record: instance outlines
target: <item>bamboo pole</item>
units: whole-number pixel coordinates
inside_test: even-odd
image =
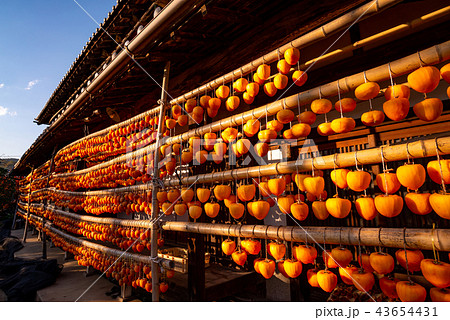
[[[334,155],[322,156],[313,158],[282,162],[259,166],[247,167],[225,171],[215,172],[185,177],[181,179],[181,185],[189,185],[197,181],[197,183],[211,183],[249,178],[256,178],[262,176],[289,174],[296,172],[305,172],[314,170],[324,170],[338,168],[350,167],[355,165],[355,152],[348,152]],[[409,158],[420,158],[436,156],[436,143],[441,154],[450,154],[450,136],[432,139],[422,139],[417,141],[405,143],[397,145],[390,145],[357,151],[356,156],[358,161],[358,165],[367,165],[378,164],[382,162],[381,153],[382,147],[385,162],[405,160]],[[166,180],[164,184],[168,187],[180,185],[180,179]]]
[[[187,232],[212,235],[275,240],[281,240],[299,242],[304,242],[307,234],[309,243],[314,243],[314,239],[321,245],[324,241],[324,231],[325,233],[325,243],[329,244],[358,245],[360,239],[361,245],[368,246],[379,246],[399,248],[403,248],[404,238],[406,241],[406,247],[412,249],[432,250],[432,238],[436,249],[443,251],[450,251],[450,229],[440,229],[406,228],[405,233],[405,239],[403,235],[404,228],[378,228],[334,227],[322,226],[318,227],[304,226],[280,226],[258,225],[221,224],[213,223],[172,222],[165,222],[161,224],[162,230],[178,232]],[[109,224],[137,227],[143,227],[147,228],[151,227],[151,222],[147,220],[125,220],[110,218],[103,218],[79,215],[58,210],[56,212],[69,217],[96,223]]]
[[[292,47],[303,48],[312,44],[333,34],[350,26],[358,21],[364,20],[402,1],[400,0],[376,0],[363,5],[324,25],[315,29],[288,43],[237,69],[207,83],[206,84],[170,101],[171,105],[176,104],[180,104],[190,98],[193,98],[200,94],[202,94],[206,91],[215,89],[224,83],[227,83],[238,77],[245,75],[255,70],[260,65],[264,63],[268,64],[273,62],[288,49]]]
[[[386,38],[399,36],[404,33],[416,29],[425,25],[430,25],[437,22],[441,18],[448,16],[450,13],[450,5],[420,17],[409,22],[404,23],[355,42],[354,43],[344,47],[325,54],[310,60],[300,65],[300,70],[303,70],[318,62],[323,62],[339,56],[345,56],[346,53],[350,52],[362,47],[370,45]]]
[[[432,250],[432,239],[434,239],[434,246],[441,251],[450,251],[450,229],[420,229],[406,228],[405,233],[403,228],[388,228],[324,227],[311,227],[252,225],[222,224],[182,222],[165,222],[162,226],[163,230],[179,232],[185,232],[223,236],[279,240],[299,242],[305,242],[306,237],[308,237],[308,242],[321,245],[325,242],[327,244],[358,245],[359,243],[364,246],[378,246],[398,248],[403,248],[404,241],[406,241],[406,247],[410,249],[415,249]]]
[[[29,186],[28,199],[27,218],[25,222],[24,232],[22,242],[25,243],[26,241],[28,228],[28,224],[29,210],[31,199],[31,194],[33,179],[34,167],[33,165],[31,172],[31,177]]]

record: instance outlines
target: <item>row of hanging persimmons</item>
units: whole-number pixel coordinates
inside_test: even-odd
[[[30,224],[45,232],[51,239],[53,245],[60,248],[64,251],[74,254],[74,258],[80,266],[90,266],[104,273],[106,277],[116,280],[120,286],[125,285],[129,285],[135,288],[139,287],[150,293],[152,292],[152,275],[151,266],[147,264],[127,258],[122,255],[118,256],[88,247],[84,244],[73,242],[62,235],[46,228],[43,229],[42,222],[32,219],[18,212],[24,219],[29,219]],[[169,285],[167,279],[174,277],[175,271],[170,269],[161,268],[159,280],[159,293],[165,293],[169,289]],[[158,244],[162,238],[158,240]]]
[[[229,127],[221,131],[219,135],[214,132],[207,132],[202,137],[196,136],[189,138],[189,148],[183,149],[179,143],[171,145],[162,145],[161,150],[162,155],[166,157],[165,162],[166,166],[161,169],[165,176],[173,174],[176,163],[175,156],[180,155],[182,164],[189,164],[195,159],[196,163],[203,164],[208,160],[220,164],[224,159],[224,155],[229,151],[240,157],[248,153],[252,147],[252,143],[247,139],[257,135],[259,141],[253,146],[256,156],[265,157],[269,150],[269,143],[278,137],[285,124],[291,123],[295,118],[294,111],[287,109],[282,109],[277,113],[276,118],[267,122],[263,130],[260,119],[249,119],[242,126],[242,134],[237,128]],[[386,101],[383,105],[383,110],[371,110],[361,115],[361,121],[368,126],[377,125],[384,121],[385,115],[389,118],[396,121],[404,119],[408,114],[410,107],[409,99],[410,93],[410,87],[419,92],[426,94],[436,89],[440,82],[441,77],[450,84],[450,64],[446,64],[439,70],[433,66],[421,67],[408,75],[408,86],[403,84],[390,86],[384,93]],[[283,138],[288,139],[305,137],[311,133],[311,126],[316,120],[316,114],[325,114],[332,110],[333,103],[324,97],[311,102],[311,111],[304,111],[298,115],[298,122],[282,132]],[[329,122],[322,123],[317,126],[318,134],[326,135],[349,132],[355,127],[355,120],[350,117],[343,117],[343,114],[354,110],[357,102],[351,98],[343,98],[335,103],[335,109],[341,112],[341,117]],[[420,119],[426,121],[434,121],[440,116],[443,110],[443,102],[437,98],[426,98],[413,106],[413,110]],[[370,100],[379,95],[380,87],[376,82],[367,82],[355,88],[355,96],[360,100]],[[206,95],[199,98],[200,106],[196,106],[198,102],[194,99],[188,99],[185,104],[186,110],[208,108],[208,102],[214,99],[220,102],[220,98],[212,98]],[[184,113],[180,105],[174,105],[172,109],[172,119],[166,119],[166,125],[170,128],[174,128],[176,124],[176,119]],[[450,98],[450,86],[447,92]]]
[[[427,292],[425,288],[419,284],[411,281],[409,273],[421,271],[426,280],[431,283],[434,287],[430,289],[430,299],[435,302],[442,301],[450,302],[450,264],[434,259],[424,259],[423,253],[419,250],[406,250],[400,249],[396,251],[395,255],[397,262],[408,271],[408,281],[401,281],[393,277],[392,273],[395,266],[394,258],[389,254],[381,251],[370,253],[359,253],[358,258],[359,268],[351,264],[354,256],[350,250],[342,246],[335,247],[331,250],[323,249],[322,256],[325,267],[322,271],[317,268],[317,249],[313,246],[306,244],[292,245],[292,258],[286,260],[286,244],[278,242],[268,242],[265,258],[260,257],[254,260],[253,264],[255,271],[267,279],[271,278],[275,272],[276,266],[281,274],[287,278],[296,278],[303,272],[303,264],[314,264],[314,268],[307,269],[307,282],[313,287],[318,287],[327,292],[332,292],[337,285],[338,281],[337,273],[345,284],[354,286],[359,290],[369,294],[375,284],[375,278],[379,278],[379,287],[386,296],[392,299],[399,299],[404,302],[422,302],[426,300]],[[223,253],[230,256],[237,265],[244,266],[247,260],[248,255],[259,255],[261,251],[261,242],[255,239],[245,239],[240,241],[239,248],[234,240],[227,238],[221,245]],[[332,272],[333,268],[338,268],[338,272]],[[269,254],[274,259],[268,259]]]
[[[308,214],[308,206],[303,203],[305,197],[301,194],[285,194],[286,186],[293,180],[301,192],[306,192],[306,199],[313,202],[312,208],[316,217],[321,220],[326,219],[329,214],[338,218],[345,218],[351,210],[351,201],[335,196],[324,201],[319,201],[326,199],[325,184],[321,171],[315,170],[313,175],[295,173],[272,179],[266,177],[252,179],[254,183],[248,184],[241,183],[234,195],[229,185],[220,185],[215,187],[214,194],[216,200],[223,201],[234,218],[239,219],[244,212],[245,206],[237,201],[248,202],[247,209],[259,219],[263,219],[274,204],[275,196],[280,209],[285,213],[291,213],[299,220],[305,220]],[[433,209],[441,218],[450,219],[450,196],[444,190],[445,185],[450,183],[450,160],[444,159],[439,159],[428,162],[426,170],[421,164],[413,163],[408,163],[397,168],[396,172],[390,172],[386,170],[376,176],[377,187],[385,194],[374,197],[360,197],[355,202],[356,209],[361,216],[368,220],[375,218],[378,212],[387,217],[395,217],[402,211],[404,203],[415,214],[424,215],[430,213]],[[179,215],[183,215],[188,211],[193,218],[202,214],[201,204],[205,204],[205,213],[213,219],[218,213],[220,207],[210,200],[211,190],[207,188],[197,188],[193,190],[187,187],[180,189],[171,189],[167,191],[162,191],[157,194],[160,206],[167,215],[173,212]],[[363,192],[369,187],[372,181],[372,177],[370,173],[360,169],[353,171],[343,168],[338,168],[330,172],[331,179],[339,189],[348,188],[357,192]],[[118,213],[110,209],[116,208],[118,197],[98,196],[94,201],[92,196],[85,196],[76,199],[87,204],[98,203],[103,205],[106,209],[100,212]],[[426,171],[433,182],[443,185],[443,193],[420,193],[416,191],[424,184],[426,178]],[[102,169],[98,181],[112,180],[116,181],[118,175],[123,173]],[[145,199],[137,199],[142,202],[131,211],[143,211],[150,212],[151,206]],[[405,195],[405,199],[395,194],[399,189],[401,185],[416,192],[410,192]],[[270,199],[254,201],[256,188],[263,197]],[[92,180],[89,174],[82,179],[88,181]],[[133,205],[134,199],[130,199],[129,205]],[[58,189],[64,188],[60,183]],[[53,179],[49,182],[54,185]],[[78,180],[81,176],[75,176]],[[85,210],[89,208],[79,207]],[[125,200],[119,203],[124,204]]]
[[[145,146],[155,140],[156,130],[141,132],[149,126],[156,125],[158,117],[145,116],[142,120],[120,128],[101,137],[95,137],[82,143],[76,144],[72,147],[57,153],[57,161],[70,155],[71,159],[77,155],[78,149],[83,149],[86,154],[90,156],[96,153],[115,151],[115,147],[125,148],[126,135],[133,135],[133,141],[146,140],[138,148]],[[383,105],[383,111],[377,110],[371,110],[365,113],[360,118],[367,127],[379,124],[384,120],[385,114],[392,120],[402,120],[408,115],[410,90],[407,85],[392,85],[385,92],[386,101]],[[247,138],[257,134],[260,142],[254,146],[256,153],[260,156],[265,156],[269,149],[267,143],[276,138],[278,134],[283,128],[283,124],[289,123],[296,117],[291,110],[283,109],[277,114],[277,118],[267,123],[266,129],[261,130],[261,122],[257,119],[249,119],[243,127],[243,132]],[[410,87],[419,92],[426,94],[432,91],[438,86],[441,77],[450,84],[450,64],[446,64],[439,71],[436,67],[430,66],[421,67],[408,76],[408,83]],[[315,99],[311,104],[311,110],[300,113],[298,117],[299,122],[283,132],[283,137],[288,139],[308,136],[311,130],[310,125],[316,121],[316,114],[325,114],[331,111],[333,105],[331,101],[325,98]],[[354,111],[357,102],[351,98],[343,98],[335,103],[335,108],[341,113],[341,117],[332,121],[320,124],[317,128],[319,134],[326,135],[351,131],[355,125],[354,119],[349,117],[342,117],[343,113]],[[443,107],[441,99],[435,98],[427,98],[413,106],[414,113],[423,121],[432,121],[438,118],[442,112]],[[221,86],[215,91],[220,98],[212,98],[206,95],[199,98],[199,107],[196,99],[189,99],[185,104],[185,111],[195,110],[209,109],[209,102],[221,105],[221,99],[229,99],[229,87]],[[355,97],[360,100],[370,100],[376,97],[380,91],[379,85],[374,82],[367,82],[355,88]],[[295,65],[298,61],[300,54],[297,49],[291,48],[285,52],[285,59],[279,60],[279,75],[284,77],[289,70],[286,66]],[[166,125],[170,130],[177,124],[185,126],[188,122],[187,114],[183,114],[181,106],[175,104],[172,108],[172,119],[166,117]],[[251,93],[256,95],[260,84],[256,81],[250,83],[244,78],[240,78],[233,84],[237,92],[246,89],[245,93]],[[251,144],[249,140],[242,136],[233,147],[233,152],[240,156],[248,152]],[[183,158],[189,163],[194,157],[201,163],[206,161],[208,154],[205,150],[199,150],[194,156],[189,149],[183,151]],[[234,128],[227,128],[221,134],[222,141],[226,143],[234,142],[240,133]],[[261,65],[254,75],[254,79],[262,79],[270,77],[270,68],[266,65]],[[209,149],[212,160],[219,162],[223,161],[224,149],[218,148]],[[294,82],[298,84],[303,84],[307,74],[297,69],[293,74]],[[206,148],[215,142],[218,134],[211,132],[205,134]],[[121,141],[117,146],[110,145],[119,134]],[[264,86],[270,84],[274,85],[277,81],[267,82]],[[99,142],[103,142],[102,146],[93,146]],[[450,98],[450,86],[447,92]],[[79,147],[86,144],[87,148]],[[172,165],[173,160],[167,162]]]
[[[192,188],[184,187],[180,190],[176,188],[159,191],[157,195],[159,206],[166,215],[175,214],[181,216],[188,212],[192,219],[199,219],[203,212],[210,218],[216,218],[220,211],[220,204],[216,201],[223,201],[233,219],[240,219],[243,215],[246,208],[249,214],[260,220],[264,219],[272,206],[276,203],[282,213],[290,214],[299,221],[305,220],[309,214],[309,207],[305,202],[305,196],[300,192],[306,192],[306,199],[313,203],[311,207],[316,218],[323,221],[330,215],[336,218],[346,218],[351,211],[352,203],[349,199],[338,197],[338,188],[343,189],[348,188],[357,192],[364,192],[372,182],[372,177],[370,173],[361,169],[353,171],[343,168],[339,168],[331,171],[330,176],[336,187],[336,195],[327,199],[327,195],[322,171],[317,170],[313,171],[313,175],[296,173],[273,178],[265,177],[252,179],[252,183],[245,184],[245,179],[237,186],[234,194],[231,186],[224,184],[215,185],[213,190],[204,186]],[[418,215],[425,215],[434,210],[441,218],[450,219],[450,196],[445,189],[441,192],[430,193],[426,192],[422,193],[418,192],[419,188],[425,183],[427,172],[432,181],[444,187],[450,183],[450,160],[440,159],[427,162],[427,170],[420,163],[407,163],[397,168],[396,172],[390,172],[386,169],[376,175],[376,184],[383,193],[374,197],[363,195],[355,200],[354,204],[359,215],[366,220],[372,220],[379,214],[391,218],[399,215],[402,211],[405,202],[410,211]],[[293,179],[298,188],[298,192],[287,194],[286,189]],[[408,192],[404,198],[395,193],[399,190],[401,186],[407,187]],[[259,199],[255,199],[257,187],[260,195]]]
[[[250,119],[243,126],[243,132],[240,139],[236,141],[240,134],[236,128],[230,127],[221,132],[221,139],[217,139],[217,134],[213,132],[205,133],[204,138],[204,150],[199,150],[194,154],[192,148],[181,150],[174,145],[169,148],[163,146],[168,152],[181,153],[182,163],[189,163],[195,158],[198,163],[203,164],[209,157],[217,163],[221,163],[227,148],[227,143],[236,142],[232,144],[232,150],[238,157],[247,153],[251,146],[250,140],[242,136],[251,137],[257,134],[260,141],[253,146],[257,154],[262,157],[266,155],[269,149],[268,143],[277,137],[284,124],[289,123],[296,117],[291,110],[283,109],[278,112],[277,118],[267,123],[265,129],[261,131],[261,122],[257,119]],[[388,88],[385,92],[386,101],[383,106],[383,111],[377,110],[372,110],[362,115],[362,122],[369,126],[381,123],[384,118],[384,113],[393,120],[400,120],[405,118],[409,110],[409,87],[404,85],[395,85]],[[450,63],[439,70],[432,66],[422,67],[408,75],[408,83],[415,90],[426,94],[434,90],[438,85],[441,77],[450,83]],[[300,114],[298,118],[299,122],[283,132],[283,138],[296,138],[308,136],[311,130],[310,126],[316,119],[315,113],[320,114],[329,112],[332,107],[331,101],[323,98],[312,101],[311,106],[312,111],[306,111]],[[156,124],[157,117],[147,116],[137,124],[131,124],[125,128],[116,129],[117,133],[122,129],[121,144],[122,149],[127,134],[131,134],[137,139],[152,139],[139,147],[147,145],[155,138],[155,130],[152,134],[140,132],[149,125]],[[428,98],[414,106],[414,111],[420,119],[427,121],[432,121],[438,118],[442,111],[442,100],[435,98]],[[334,133],[346,132],[353,129],[355,123],[353,118],[342,117],[318,126],[319,133],[326,135]],[[377,83],[367,82],[356,88],[355,95],[359,100],[370,100],[379,94],[380,89]],[[354,110],[356,103],[352,98],[342,98],[335,104],[335,108],[343,113]],[[175,118],[180,116],[182,111],[180,106],[173,106],[172,111],[173,119],[166,119],[166,123],[169,130],[176,125]],[[173,173],[175,158],[167,159],[165,173],[169,174]],[[107,146],[89,148],[88,154],[103,152]],[[94,139],[93,144],[100,138],[102,142],[106,139],[109,144],[114,134],[110,133],[103,137]],[[202,96],[200,100],[200,110],[207,104],[208,96]],[[196,99],[191,99],[185,103],[185,108],[189,109],[189,103],[197,105]],[[183,126],[187,123],[183,116]],[[282,60],[292,61],[288,57]],[[297,56],[293,53],[289,56]]]
[[[120,286],[125,285],[129,285],[135,288],[139,287],[151,293],[152,292],[151,269],[150,265],[116,256],[92,249],[83,245],[70,242],[63,237],[49,230],[46,231],[51,238],[54,245],[74,254],[74,259],[82,266],[91,266],[99,271],[104,272],[106,277],[115,279]],[[172,278],[175,272],[171,270],[162,269],[159,286],[160,293],[166,293],[170,286],[166,280]]]
[[[64,147],[57,152],[54,160],[56,169],[59,169],[63,164],[68,163],[76,159],[89,159],[89,164],[95,164],[100,162],[107,158],[116,156],[142,148],[156,141],[159,117],[149,115],[143,116],[130,123],[117,125],[109,129],[107,133],[103,134],[84,138],[71,145]],[[169,135],[169,131],[162,133],[165,135]],[[61,169],[57,171],[63,172]]]
[[[446,82],[450,83],[450,64],[446,64],[440,70],[433,66],[423,66],[409,74],[407,78],[408,85],[394,83],[385,90],[384,94],[386,101],[383,105],[383,110],[373,110],[370,101],[370,110],[362,114],[361,121],[367,126],[374,126],[383,122],[386,116],[390,119],[396,121],[404,119],[408,114],[410,107],[409,99],[410,95],[410,88],[425,95],[425,99],[413,106],[413,110],[417,117],[425,121],[434,121],[440,116],[443,110],[443,105],[441,100],[437,98],[427,98],[426,94],[436,89],[442,77]],[[273,81],[266,81],[271,77],[269,64],[261,64],[253,75],[253,82],[249,82],[246,78],[241,77],[232,83],[232,92],[243,93],[243,101],[250,105],[259,92],[261,84],[269,98],[274,96],[278,89],[285,89],[288,82],[287,74],[291,71],[291,67],[297,64],[301,54],[297,48],[291,48],[285,51],[284,58],[278,61],[277,68],[279,73],[273,77]],[[173,129],[177,123],[182,127],[188,123],[187,114],[199,125],[203,120],[205,109],[209,117],[214,118],[217,114],[224,99],[227,111],[233,111],[238,108],[240,101],[239,97],[234,94],[230,95],[230,87],[224,84],[215,89],[215,98],[205,94],[197,99],[193,98],[187,99],[183,107],[177,104],[172,106],[172,119],[166,119],[166,125],[169,129]],[[306,110],[298,115],[298,124],[283,132],[283,137],[289,139],[307,136],[311,130],[310,125],[316,121],[316,114],[326,114],[332,110],[334,104],[328,99],[321,97],[311,102],[310,111]],[[343,114],[355,110],[357,102],[352,98],[348,97],[341,99],[339,94],[339,99],[334,105],[335,109],[341,113],[341,117],[318,125],[317,130],[320,135],[328,136],[337,133],[350,132],[355,126],[354,118],[342,116]],[[358,86],[354,93],[356,98],[361,101],[373,100],[380,94],[380,86],[375,82],[369,81],[365,78],[366,82]],[[299,86],[303,85],[307,79],[306,73],[300,70],[295,70],[292,75],[293,83]],[[277,120],[283,123],[289,123],[296,117],[291,110],[281,110]],[[450,86],[447,90],[447,94],[450,98]]]
[[[435,301],[450,301],[450,264],[438,260],[440,255],[435,253],[435,259],[425,259],[420,250],[397,250],[395,256],[398,263],[407,270],[409,281],[400,281],[392,276],[395,265],[394,257],[380,250],[372,253],[362,253],[360,248],[357,260],[361,268],[351,265],[353,253],[342,245],[329,250],[324,246],[322,254],[325,269],[320,271],[317,267],[317,261],[318,253],[316,247],[306,244],[291,245],[291,259],[286,259],[287,246],[279,241],[267,243],[266,256],[255,259],[253,264],[255,271],[267,279],[271,278],[275,272],[276,266],[281,274],[287,278],[296,278],[303,272],[303,264],[314,264],[315,268],[307,271],[308,283],[314,287],[319,287],[327,292],[332,292],[338,282],[338,276],[329,269],[339,268],[339,274],[342,281],[348,285],[354,285],[359,290],[370,293],[375,283],[374,272],[379,280],[379,285],[384,294],[390,298],[408,302],[415,301],[425,301],[427,293],[424,287],[410,280],[409,273],[421,271],[426,280],[435,287],[430,289],[430,300]],[[146,278],[151,279],[151,273],[149,267],[139,263],[125,265],[117,262],[113,269],[108,268],[116,258],[100,252],[74,244],[53,232],[46,230],[56,245],[67,251],[74,253],[80,265],[86,266],[90,265],[101,271],[108,271],[106,276],[114,278],[121,283],[143,288],[150,292],[151,287],[147,283]],[[247,260],[248,255],[261,255],[261,242],[252,238],[239,239],[238,246],[234,240],[228,238],[222,242],[221,248],[224,254],[229,255],[236,264],[244,266]],[[42,224],[34,221],[30,222],[42,229]],[[124,229],[120,233],[129,232],[130,238],[132,229]],[[164,282],[162,293],[168,289],[167,283]],[[101,226],[94,223],[91,227],[95,229]],[[140,233],[140,237],[146,233]],[[269,259],[268,255],[274,258]]]

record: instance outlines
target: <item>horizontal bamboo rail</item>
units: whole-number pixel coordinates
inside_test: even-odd
[[[43,209],[48,210],[61,215],[77,220],[95,223],[120,226],[128,227],[145,228],[150,229],[152,225],[151,221],[149,220],[122,219],[112,218],[104,218],[78,214],[61,210],[52,205],[36,204],[30,204],[31,207],[39,207]],[[26,206],[26,203],[20,202],[19,204]]]
[[[282,109],[292,109],[309,104],[320,96],[325,97],[329,97],[338,95],[338,87],[341,94],[348,93],[364,82],[366,77],[368,81],[380,82],[390,79],[389,67],[393,78],[399,77],[419,68],[422,65],[434,65],[450,59],[450,41],[445,42],[411,55],[351,76],[346,77],[276,101],[254,109],[235,115],[220,120],[189,131],[173,137],[167,137],[163,138],[163,144],[174,144],[189,140],[190,137],[199,137],[209,132],[218,132],[228,127],[233,127],[241,125],[251,119],[260,118],[274,115]],[[104,168],[116,163],[124,162],[151,152],[155,149],[155,143],[144,148],[118,157],[112,160],[84,169],[71,173],[58,174],[53,176],[63,177],[87,173],[96,170]]]
[[[179,222],[161,222],[162,230],[178,232],[186,232],[222,236],[240,237],[301,242],[316,243],[321,245],[326,244],[360,245],[367,246],[379,246],[399,248],[403,248],[404,238],[406,241],[406,247],[412,249],[432,250],[432,240],[437,250],[444,251],[450,251],[450,229],[382,228],[331,227],[289,226],[249,225],[204,223]],[[53,209],[51,210],[71,218],[102,224],[113,224],[123,226],[150,228],[151,224],[149,220],[127,220],[95,217],[75,214],[59,210]]]
[[[78,192],[76,191],[72,191],[60,190],[53,187],[39,189],[31,192],[31,194],[47,191],[52,192],[64,194],[70,196],[99,196],[112,195],[116,195],[120,193],[135,192],[150,190],[152,186],[151,182],[144,184],[140,184],[129,186],[117,188],[107,189],[88,191],[82,191]]]
[[[275,175],[288,174],[296,172],[305,172],[314,170],[322,170],[355,166],[355,152],[348,152],[331,155],[299,160],[275,163],[260,166],[248,167],[218,172],[209,173],[185,177],[181,179],[181,185],[189,185],[195,183],[213,183],[222,181],[226,181]],[[431,139],[424,139],[412,142],[397,145],[385,146],[357,151],[356,156],[359,165],[369,165],[382,163],[381,149],[383,152],[383,157],[385,162],[405,160],[409,158],[420,158],[436,156],[436,146],[441,154],[450,154],[450,136]],[[180,179],[172,179],[164,182],[167,187],[176,186],[180,184]]]
[[[389,37],[395,37],[423,26],[438,22],[439,19],[446,17],[450,14],[450,5],[420,17],[409,22],[401,24],[363,39],[357,41],[352,44],[325,54],[310,60],[300,65],[300,70],[304,70],[309,67],[318,62],[322,62],[333,59],[339,56],[343,56],[347,53],[372,44]]]
[[[65,238],[70,241],[78,244],[95,250],[106,254],[118,257],[123,259],[136,261],[137,262],[141,262],[145,264],[151,264],[152,261],[150,256],[143,255],[130,253],[124,251],[118,250],[101,245],[72,236],[52,226],[52,224],[46,221],[44,227],[53,232]],[[159,263],[163,268],[168,269],[174,269],[174,260],[165,258],[162,254],[158,254]],[[41,222],[44,222],[42,218],[36,215],[30,214],[32,218]],[[21,214],[27,214],[22,212],[21,212]]]
[[[450,251],[450,229],[376,228],[336,227],[313,227],[281,226],[253,225],[221,224],[182,222],[164,222],[162,228],[167,231],[184,232],[222,236],[238,237],[303,242],[307,239],[308,243],[325,244],[359,245],[359,243],[363,246],[378,246],[398,248],[402,248],[406,240],[406,247],[410,249],[415,249],[432,250],[432,245],[433,241],[436,249],[442,251]]]
[[[402,1],[400,0],[375,0],[363,5],[320,27],[315,29],[288,43],[237,69],[211,81],[202,86],[184,94],[170,101],[170,104],[180,104],[190,98],[194,98],[198,95],[203,93],[208,90],[212,90],[223,84],[229,82],[253,71],[260,65],[264,63],[268,64],[275,61],[288,49],[292,47],[303,48],[312,44],[350,26],[358,21],[362,21]]]

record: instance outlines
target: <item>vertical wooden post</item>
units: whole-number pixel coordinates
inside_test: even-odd
[[[22,242],[26,242],[27,233],[29,216],[30,212],[30,208],[31,192],[32,187],[34,170],[34,166],[32,167],[30,184],[29,188],[28,199],[27,214],[25,224],[23,237]]]
[[[17,199],[16,204],[15,211],[11,227],[11,230],[15,230],[16,228],[17,218],[18,206],[19,198],[18,200],[18,196],[17,194]]]
[[[372,133],[367,136],[368,140],[368,146],[369,148],[373,148],[377,147],[378,141],[377,136],[374,129],[372,128],[370,128],[371,132]],[[372,171],[375,176],[380,173],[380,166],[378,165],[372,165],[371,167]]]
[[[56,156],[57,145],[55,145],[50,162],[49,169],[47,177],[46,188],[50,187],[49,186],[50,175],[51,175],[53,168],[55,154]],[[44,228],[40,231],[42,232],[42,257],[43,259],[47,259],[47,244],[46,233],[44,232]],[[44,216],[43,215],[42,220],[43,226],[43,228],[46,222],[46,220]],[[47,199],[45,204],[46,206],[47,204]]]
[[[196,233],[187,233],[188,255],[188,297],[189,301],[205,301],[205,235]],[[198,164],[192,166],[192,173],[195,175],[205,172],[205,167]],[[205,216],[203,213],[195,222],[205,222]],[[190,222],[195,220],[189,217]]]
[[[161,143],[161,135],[163,134],[165,125],[163,120],[167,103],[167,94],[169,77],[170,67],[170,61],[167,61],[165,66],[162,87],[161,98],[159,102],[161,107],[160,108],[158,131],[156,142],[156,147],[154,153],[154,161],[153,176],[152,180],[153,184],[152,191],[152,205],[151,218],[153,222],[151,229],[151,255],[152,261],[151,265],[152,277],[152,302],[159,302],[159,274],[158,270],[159,266],[156,259],[158,258],[157,237],[157,232],[158,228],[155,220],[158,219],[159,209],[157,197],[157,193],[159,190],[159,185],[157,181],[159,180],[159,151]]]
[[[190,301],[205,301],[205,243],[203,234],[194,234],[190,233],[188,236],[188,293]]]
[[[13,219],[11,226],[11,229],[8,235],[10,235],[11,230],[16,230],[17,214],[19,207],[18,208],[19,198],[18,181],[18,179],[17,178],[13,178],[15,183],[15,194],[16,204]]]

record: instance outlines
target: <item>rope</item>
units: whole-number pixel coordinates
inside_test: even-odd
[[[446,188],[445,182],[444,179],[442,167],[440,159],[439,150],[437,140],[437,136],[435,139],[435,146],[437,159],[439,166],[440,174],[442,189],[445,192],[443,193],[447,193]]]
[[[404,227],[403,232],[403,236],[404,240],[403,244],[405,256],[406,268],[408,281],[412,284],[412,281],[410,277],[408,261],[407,255],[406,244],[406,227]]]
[[[387,174],[385,163],[384,160],[383,146],[380,146],[381,157],[382,163],[383,172],[384,176],[383,175],[385,187],[385,195],[388,196],[388,189],[386,173]]]

